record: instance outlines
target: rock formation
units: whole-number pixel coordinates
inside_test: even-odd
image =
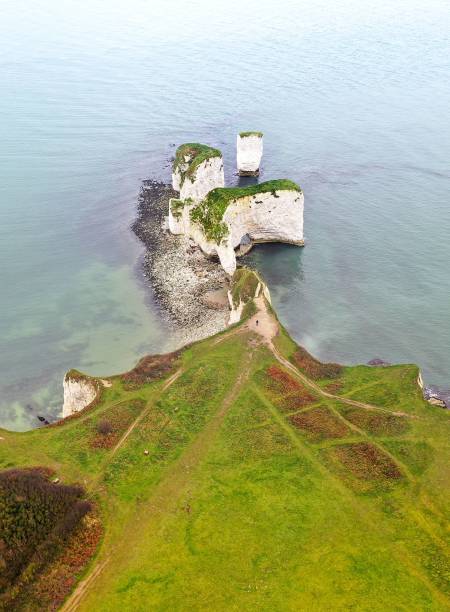
[[[75,370],[71,370],[65,374],[63,385],[64,391],[64,400],[62,416],[64,418],[69,416],[76,412],[78,412],[93,402],[99,391],[99,384],[97,380],[83,375]]]
[[[236,268],[236,256],[235,249],[240,249],[241,243],[245,247],[243,252],[247,252],[252,244],[267,242],[282,242],[299,245],[303,245],[303,216],[304,198],[301,190],[293,181],[283,180],[276,180],[242,188],[217,188],[209,192],[201,202],[177,200],[172,200],[169,217],[169,226],[173,233],[185,234],[191,237],[206,255],[217,255],[223,268],[231,276]]]
[[[174,190],[180,193],[179,198],[171,198],[169,205],[169,228],[172,233],[188,235],[206,255],[218,257],[223,268],[231,276],[236,268],[236,257],[247,253],[255,242],[283,242],[303,246],[303,215],[304,199],[302,191],[294,182],[287,180],[275,180],[242,188],[224,188],[223,160],[220,151],[203,144],[189,143],[178,147],[173,166],[172,182]],[[262,154],[262,132],[244,132],[238,135],[238,169],[245,174],[257,174]]]
[[[199,143],[188,143],[180,146],[177,150],[173,165],[172,180],[173,190],[180,192],[180,199],[184,201],[190,199],[198,201],[204,198],[209,191],[215,188],[224,186],[224,175],[222,154],[219,150]]]
[[[263,134],[260,132],[241,132],[237,137],[237,168],[240,176],[258,176],[263,152]]]

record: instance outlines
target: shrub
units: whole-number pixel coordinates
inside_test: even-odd
[[[97,425],[97,432],[105,436],[113,432],[113,427],[110,421],[104,419],[104,420],[99,421]]]
[[[84,491],[80,486],[56,485],[47,480],[50,472],[42,469],[12,469],[0,472],[0,592],[4,593],[3,600],[8,599],[8,589],[15,585],[11,592],[15,594],[19,589],[22,578],[24,582],[30,582],[52,556],[58,552],[66,539],[82,518],[91,508],[90,502],[83,499]]]
[[[299,347],[292,357],[293,363],[307,375],[312,379],[315,380],[330,378],[338,378],[343,372],[343,366],[336,363],[323,363],[317,360],[302,347]]]
[[[125,389],[130,390],[134,389],[146,383],[156,380],[169,373],[173,368],[181,354],[181,350],[163,355],[152,355],[142,358],[134,368],[121,376]]]

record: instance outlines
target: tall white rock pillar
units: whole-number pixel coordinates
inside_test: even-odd
[[[263,152],[263,134],[260,132],[241,132],[237,137],[237,168],[240,176],[258,176]]]

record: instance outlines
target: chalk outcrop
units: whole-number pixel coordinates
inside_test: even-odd
[[[184,201],[190,199],[194,201],[198,201],[204,198],[211,189],[224,186],[224,172],[222,155],[219,150],[199,143],[188,143],[180,146],[177,150],[173,165],[172,176],[172,185],[174,190],[180,192],[180,199]]]
[[[67,417],[83,409],[93,402],[99,392],[100,386],[97,380],[83,375],[76,371],[72,370],[65,374],[63,385],[64,393],[64,401],[62,414],[63,418]]]
[[[237,168],[240,176],[258,176],[263,152],[263,134],[260,132],[241,132],[237,137]]]
[[[213,190],[200,202],[179,200],[171,201],[171,220],[169,226],[173,233],[185,234],[192,238],[206,255],[218,257],[223,268],[231,276],[236,268],[236,248],[239,256],[241,244],[245,246],[244,252],[247,252],[252,244],[267,242],[282,242],[303,246],[303,218],[304,198],[301,190],[293,181],[283,180],[275,180],[243,188],[218,188]]]

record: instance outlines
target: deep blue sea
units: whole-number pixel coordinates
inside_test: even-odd
[[[393,362],[418,362],[427,382],[450,388],[450,13],[448,0],[353,0],[302,2],[295,0],[190,0],[32,0],[2,0],[0,13],[0,425],[21,430],[38,425],[36,414],[55,415],[61,410],[63,373],[72,366],[96,375],[124,371],[144,353],[161,351],[170,344],[170,330],[165,329],[152,294],[141,275],[142,248],[130,230],[142,178],[168,178],[173,145],[195,140],[218,146],[224,152],[228,184],[234,183],[235,132],[256,129],[265,132],[265,150],[261,180],[286,176],[298,182],[305,191],[305,249],[271,244],[254,250],[251,257],[267,280],[280,318],[294,337],[320,358],[356,364],[377,357]]]

